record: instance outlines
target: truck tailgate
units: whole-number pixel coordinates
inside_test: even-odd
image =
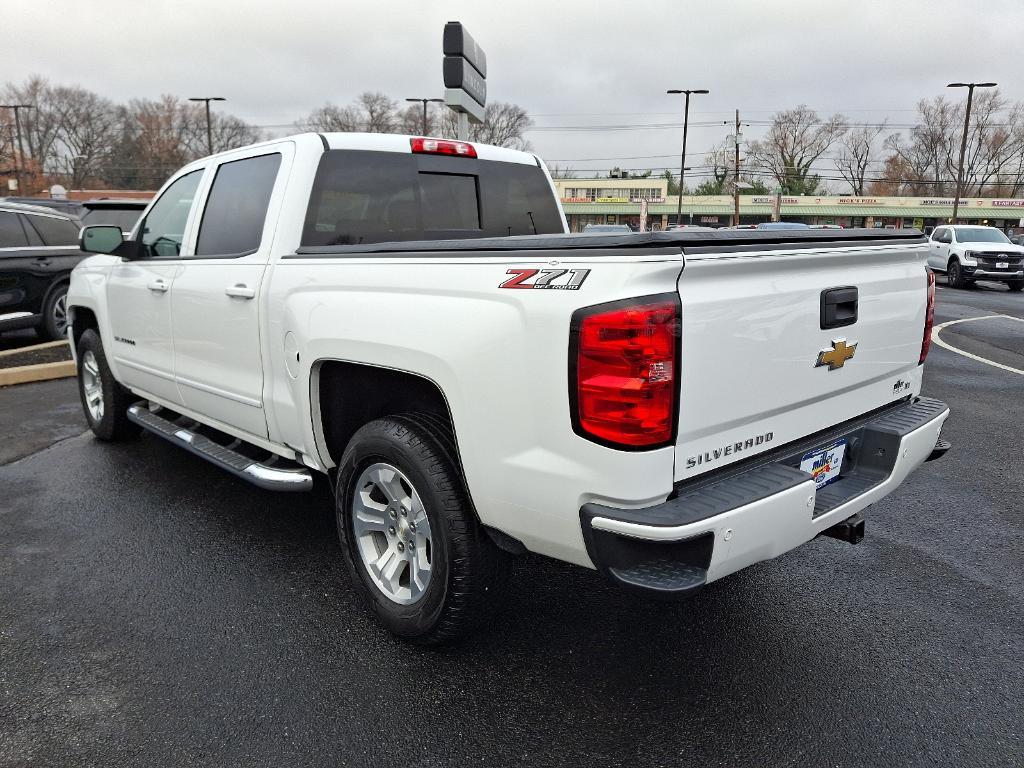
[[[713,470],[817,432],[920,392],[921,378],[920,358],[927,302],[924,238],[855,242],[684,246],[685,264],[678,285],[682,308],[679,414],[675,479],[679,481]],[[837,302],[837,321],[849,317],[853,292],[856,288],[856,321],[842,327],[827,327],[836,321],[823,316],[823,302]]]

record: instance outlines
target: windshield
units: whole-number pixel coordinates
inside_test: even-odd
[[[87,225],[110,225],[120,227],[122,231],[128,232],[133,229],[142,212],[143,208],[124,208],[98,207],[86,211],[81,218],[83,223]]]
[[[975,242],[984,243],[994,243],[1007,244],[1010,242],[1002,232],[996,229],[979,227],[975,228],[959,229],[955,230],[957,241],[963,243],[971,243]]]

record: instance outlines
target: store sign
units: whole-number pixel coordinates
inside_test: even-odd
[[[761,196],[759,197],[753,197],[751,201],[754,204],[762,204],[773,205],[775,202],[775,197],[771,196]],[[784,204],[796,204],[799,202],[797,198],[793,197],[782,197],[781,202]]]
[[[463,113],[477,123],[482,122],[486,103],[486,57],[482,49],[465,29],[460,22],[449,22],[444,26],[442,45],[444,55],[442,72],[445,86],[445,103],[456,112]],[[469,137],[459,135],[464,140]]]
[[[853,197],[855,198],[839,198],[839,205],[877,205],[881,203],[881,201],[875,198]]]
[[[923,206],[951,206],[955,203],[953,199],[924,199],[919,202]]]
[[[719,223],[719,216],[700,216],[700,222],[709,224],[712,223]]]
[[[650,203],[660,203],[664,202],[664,198],[660,197],[644,198],[636,197],[632,197],[628,200],[632,203],[639,203],[641,204],[645,202]]]
[[[1024,200],[992,200],[990,204],[994,207],[1024,207]]]
[[[591,202],[590,198],[584,197],[563,197],[561,199],[563,203],[587,203]]]
[[[626,203],[630,202],[630,199],[626,197],[598,197],[595,202],[600,203]]]

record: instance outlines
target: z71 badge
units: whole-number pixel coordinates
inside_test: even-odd
[[[511,276],[499,285],[499,288],[518,289],[577,290],[582,286],[591,269],[508,269],[506,273]]]

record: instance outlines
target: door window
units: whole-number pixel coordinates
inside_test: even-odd
[[[27,246],[27,239],[18,218],[17,214],[5,211],[0,211],[0,248],[23,247]]]
[[[281,160],[281,154],[276,153],[223,163],[219,166],[207,200],[199,232],[195,256],[240,256],[252,253],[259,249],[269,203]]]
[[[69,220],[55,217],[30,214],[25,214],[25,220],[40,237],[45,246],[70,246],[77,245],[79,237],[79,228]]]
[[[943,228],[936,228],[931,235],[931,239],[937,242],[941,242],[943,235],[945,231]]]
[[[201,169],[188,173],[173,182],[151,209],[141,229],[142,258],[179,258],[188,216],[203,172]]]

